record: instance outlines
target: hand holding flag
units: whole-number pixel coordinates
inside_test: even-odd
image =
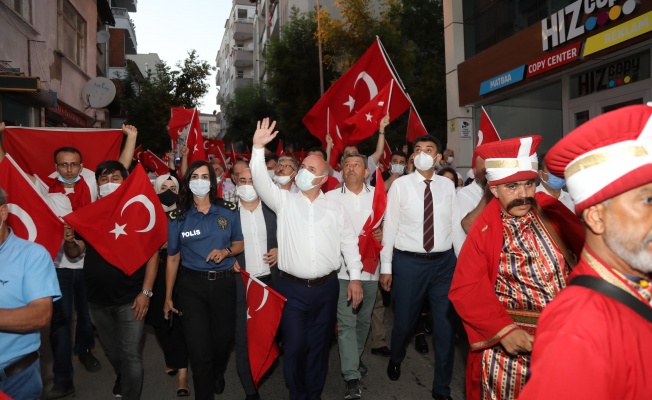
[[[383,246],[374,236],[373,232],[378,229],[383,218],[387,202],[387,196],[384,187],[384,181],[380,169],[376,168],[376,188],[374,192],[372,207],[372,212],[363,226],[362,232],[359,237],[359,248],[363,265],[362,271],[367,272],[374,275],[378,266],[380,252]]]

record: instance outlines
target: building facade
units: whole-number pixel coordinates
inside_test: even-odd
[[[543,139],[539,154],[544,153],[566,134],[589,119],[622,106],[645,103],[651,100],[652,82],[650,75],[652,40],[652,2],[631,0],[512,0],[483,1],[465,0],[444,0],[444,24],[445,28],[448,131],[448,147],[455,150],[461,167],[470,167],[473,150],[478,141],[477,133],[481,109],[483,105],[502,139],[532,134],[542,135]]]

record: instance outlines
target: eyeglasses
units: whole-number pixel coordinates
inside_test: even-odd
[[[66,163],[56,163],[57,167],[65,169],[72,168],[72,169],[80,167],[81,163],[75,163],[77,162],[70,163],[64,162]]]
[[[276,169],[289,169],[294,170],[294,169],[293,165],[289,164],[278,164],[276,167]]]

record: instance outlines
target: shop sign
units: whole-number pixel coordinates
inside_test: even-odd
[[[652,31],[652,26],[650,22],[652,18],[652,11],[619,25],[611,29],[607,30],[588,38],[585,45],[583,55],[586,56],[598,52],[607,48],[621,43],[641,35]]]
[[[637,4],[637,0],[627,0],[623,2],[622,6],[616,4],[619,0],[577,0],[564,8],[549,16],[541,20],[541,27],[543,51],[551,49],[578,37],[596,28],[604,25],[619,18],[623,15],[630,15],[635,11]],[[584,15],[596,14],[585,19]]]
[[[630,56],[629,56],[591,70],[570,77],[570,98],[572,99],[592,94],[598,92],[618,87],[642,80],[650,78],[650,50]]]
[[[531,77],[556,68],[576,60],[579,58],[581,42],[577,42],[554,53],[541,58],[528,64],[527,72],[527,76]]]
[[[492,78],[481,83],[480,88],[480,95],[483,95],[523,80],[526,66],[522,65],[512,70]]]

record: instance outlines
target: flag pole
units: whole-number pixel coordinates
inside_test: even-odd
[[[392,91],[393,87],[394,79],[391,79],[390,84],[389,96],[388,98],[386,111],[385,115],[389,114],[390,110],[390,104],[392,95]]]
[[[398,81],[404,91],[407,93],[405,86],[402,81],[387,52],[383,45],[378,36],[376,36],[376,38],[378,42],[382,52],[385,59],[388,63],[391,69],[393,74]]]
[[[328,107],[327,110],[327,134],[330,134],[330,107]]]

